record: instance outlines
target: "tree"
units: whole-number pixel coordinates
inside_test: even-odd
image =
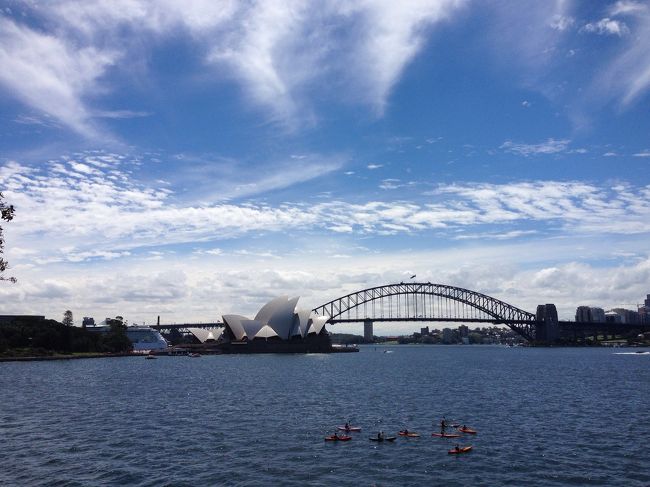
[[[62,323],[67,326],[73,326],[74,324],[72,311],[68,310],[66,310],[63,316],[63,318]]]
[[[8,222],[12,220],[14,215],[14,209],[13,205],[6,205],[3,200],[4,198],[3,194],[0,191],[0,207],[1,219]],[[0,226],[0,280],[8,280],[12,282],[16,282],[16,279],[13,277],[6,278],[1,274],[8,268],[8,264],[1,256],[3,252],[4,246],[4,242],[2,226]]]

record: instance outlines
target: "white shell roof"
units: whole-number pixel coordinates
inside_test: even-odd
[[[261,322],[257,320],[242,320],[241,323],[244,330],[249,340],[255,337],[261,328],[265,326],[265,323]]]
[[[311,320],[311,325],[308,331],[309,334],[314,333],[319,334],[325,325],[329,317],[325,316],[314,316]]]
[[[237,340],[242,340],[246,335],[245,329],[243,328],[242,321],[250,321],[246,317],[239,315],[223,315],[222,317],[225,323],[230,329]]]
[[[264,325],[258,332],[255,336],[254,338],[268,338],[278,336],[278,335],[274,329],[267,325]]]
[[[201,328],[196,328],[192,327],[187,330],[194,335],[202,344],[209,340],[216,340],[220,337],[223,332],[223,328],[216,329],[212,330],[209,330]]]
[[[298,319],[299,333],[292,333],[296,335],[299,334],[304,337],[307,333],[307,331],[309,324],[309,318],[311,314],[311,310],[306,309],[296,310],[296,314]]]
[[[266,338],[277,336],[284,340],[288,339],[294,336],[305,336],[312,333],[319,334],[322,330],[329,317],[315,315],[311,317],[311,310],[295,310],[299,297],[289,299],[288,296],[281,296],[270,301],[261,308],[253,321],[241,315],[223,315],[224,324],[230,329],[236,340],[259,338]],[[220,332],[214,339],[221,335]],[[197,335],[200,340],[204,340]]]
[[[268,321],[268,325],[274,329],[279,337],[285,340],[289,338],[292,326],[296,305],[300,297],[298,297],[286,300],[282,305],[277,306],[272,315]]]
[[[284,295],[273,299],[263,306],[258,312],[254,319],[262,322],[267,323],[278,308],[286,304],[288,300],[288,296]]]

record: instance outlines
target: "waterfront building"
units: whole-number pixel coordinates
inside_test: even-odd
[[[220,349],[227,353],[265,353],[327,352],[331,351],[331,343],[325,325],[330,317],[317,315],[308,309],[296,309],[299,296],[291,299],[287,296],[281,296],[272,300],[263,306],[252,320],[243,316],[231,314],[222,316],[224,328],[219,340]]]
[[[420,332],[421,336],[429,336],[430,332],[429,327],[427,326],[422,328],[421,327]]]
[[[590,322],[594,321],[592,316],[591,307],[587,306],[578,306],[576,310],[575,321],[578,322]]]
[[[448,344],[453,343],[454,339],[454,337],[453,330],[449,328],[444,328],[442,331],[442,342],[446,344]]]
[[[606,311],[605,314],[606,322],[609,323],[623,323],[621,315],[613,311]]]
[[[639,313],[638,311],[630,310],[622,308],[615,308],[610,311],[620,316],[620,323],[629,324],[637,324],[640,322]]]
[[[605,312],[603,308],[597,307],[591,307],[590,309],[592,321],[602,323],[606,321],[605,316]]]

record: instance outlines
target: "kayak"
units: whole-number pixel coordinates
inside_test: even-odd
[[[352,439],[352,437],[350,436],[340,435],[342,436],[335,435],[332,435],[325,437],[325,441],[348,441]]]
[[[462,435],[459,434],[449,433],[432,433],[431,437],[432,436],[436,437],[449,438],[458,438]]]
[[[370,437],[369,439],[370,441],[381,442],[385,441],[390,442],[392,442],[396,440],[396,437],[383,437],[385,438]]]
[[[458,431],[468,434],[477,434],[477,431],[466,427],[465,428],[461,427],[457,429],[459,430]]]
[[[361,431],[361,427],[352,427],[352,426],[347,428],[344,426],[338,426],[337,429],[342,431],[351,432],[359,432]]]
[[[409,432],[401,431],[397,434],[400,436],[415,438],[416,437],[420,437],[420,434],[419,434],[415,432]]]
[[[455,448],[448,451],[448,454],[457,454],[466,453],[472,450],[472,445],[464,447],[457,449],[459,450],[455,449]]]

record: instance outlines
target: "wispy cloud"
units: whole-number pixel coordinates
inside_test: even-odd
[[[90,119],[91,115],[83,98],[96,90],[98,81],[108,68],[116,62],[119,56],[117,52],[110,50],[100,50],[90,45],[77,49],[63,39],[22,26],[5,17],[0,16],[0,64],[3,68],[0,72],[0,82],[9,88],[16,97],[31,106],[53,116],[76,131],[86,136],[93,137],[97,135]]]
[[[392,90],[405,68],[421,49],[431,27],[456,13],[467,0],[420,0],[397,6],[390,2],[343,3],[333,0],[316,4],[303,0],[281,2],[212,2],[201,0],[183,3],[130,0],[116,4],[105,0],[82,2],[64,0],[41,5],[38,9],[23,5],[48,30],[37,30],[16,17],[0,16],[0,63],[3,67],[0,80],[22,101],[55,117],[77,132],[87,136],[96,134],[92,117],[121,118],[144,115],[140,111],[101,109],[93,106],[89,95],[101,94],[101,80],[110,68],[126,72],[130,68],[120,61],[127,55],[145,57],[160,39],[185,34],[203,56],[205,66],[212,66],[214,76],[223,76],[223,66],[243,85],[252,104],[266,108],[271,118],[293,129],[316,121],[309,98],[323,79],[344,81],[351,102],[362,102],[381,115]]]
[[[132,178],[133,163],[123,156],[91,154],[49,163],[43,168],[29,167],[13,162],[0,168],[0,181],[6,196],[22,215],[12,223],[11,230],[17,248],[28,250],[30,259],[45,262],[104,260],[128,257],[157,246],[259,236],[263,233],[293,232],[326,235],[346,234],[375,235],[415,234],[423,232],[438,232],[441,238],[456,238],[483,232],[496,238],[525,237],[534,225],[543,227],[545,234],[631,234],[647,232],[644,222],[650,217],[650,187],[634,187],[622,184],[610,188],[583,183],[546,181],[516,183],[503,185],[477,184],[442,185],[420,198],[400,201],[370,201],[354,203],[340,200],[307,201],[274,205],[250,202],[221,204],[182,202],[170,190],[145,185]],[[99,167],[92,162],[103,164],[108,160],[113,161],[106,167]]]
[[[499,148],[511,153],[513,153],[525,156],[547,154],[555,154],[565,152],[569,146],[570,140],[568,139],[560,139],[558,140],[551,138],[544,142],[537,144],[531,144],[519,143],[508,140],[503,143]]]
[[[646,150],[641,151],[633,154],[634,157],[650,157],[650,150],[646,149]]]

